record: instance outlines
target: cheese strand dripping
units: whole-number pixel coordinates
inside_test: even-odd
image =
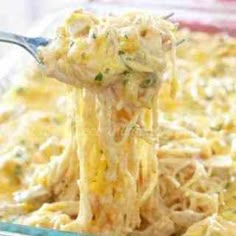
[[[80,195],[79,211],[77,219],[63,227],[67,230],[90,232],[116,232],[120,235],[131,232],[136,228],[140,227],[142,212],[157,209],[159,196],[158,169],[158,160],[156,156],[157,135],[158,129],[157,123],[158,119],[158,93],[166,67],[166,59],[169,49],[172,49],[173,65],[175,61],[175,35],[176,27],[171,23],[156,16],[145,13],[131,13],[118,16],[97,17],[81,10],[74,12],[59,30],[55,39],[48,47],[41,49],[41,56],[46,66],[47,74],[74,86],[73,102],[75,115],[72,119],[75,124],[73,135],[76,141],[77,156],[79,163],[79,176],[78,183]]]

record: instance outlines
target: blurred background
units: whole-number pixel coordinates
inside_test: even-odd
[[[190,7],[196,5],[206,5],[212,8],[216,7],[221,5],[222,9],[223,10],[228,7],[229,3],[236,3],[236,0],[168,0],[163,1],[161,0],[134,0],[136,1],[128,0],[93,0],[89,1],[83,0],[0,0],[0,30],[7,30],[21,33],[25,31],[34,21],[39,19],[43,17],[47,14],[70,6],[78,6],[87,2],[92,2],[90,3],[98,2],[102,4],[108,3],[129,4],[136,5],[140,3],[148,4],[148,3],[164,5],[186,6]]]
[[[28,29],[31,24],[35,21],[41,18],[45,15],[55,11],[63,8],[76,2],[79,4],[86,1],[74,0],[0,0],[0,29],[5,30],[12,31],[20,33]]]
[[[184,7],[189,8],[199,8],[212,11],[216,13],[229,11],[235,13],[236,16],[236,0],[164,0],[166,1],[158,0],[89,0],[91,1],[85,0],[0,0],[0,30],[13,32],[23,34],[27,34],[27,32],[31,27],[35,21],[37,21],[41,19],[47,15],[60,9],[64,9],[68,7],[78,7],[83,4],[104,4],[111,3],[109,4],[130,5],[148,4],[159,5],[165,8],[165,7],[174,6],[176,9]],[[9,46],[7,46],[0,44],[0,57],[7,51]],[[184,15],[185,11],[176,13],[179,15],[181,14]]]

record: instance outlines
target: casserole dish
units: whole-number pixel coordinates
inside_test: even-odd
[[[196,10],[193,10],[194,14],[189,10],[188,14],[187,13],[187,9],[181,9],[179,8],[175,9],[172,5],[169,9],[166,5],[162,9],[158,6],[150,4],[151,5],[145,5],[135,6],[136,9],[142,8],[156,13],[163,16],[170,12],[176,12],[176,20],[182,23],[182,27],[187,25],[190,29],[201,31],[213,32],[217,32],[222,31],[220,24],[225,15],[231,14],[232,13],[219,12],[219,14],[213,14],[210,12],[206,12],[202,15],[197,15]],[[29,59],[28,55],[25,55],[20,51],[17,52],[13,52],[2,60],[2,66],[4,69],[1,76],[1,89],[3,93],[16,83],[18,82],[18,77],[21,73],[22,68],[26,65],[19,62],[24,61],[25,63]],[[17,232],[18,234],[29,235],[76,235],[76,234],[51,230],[33,228],[31,227],[19,226],[15,224],[5,223],[0,223],[0,229],[2,229],[2,235],[11,235],[10,232]],[[53,16],[46,19],[38,25],[40,26],[35,28],[37,29],[37,33],[40,33],[45,36],[51,37],[53,31],[67,13],[71,11],[69,8],[68,10],[60,12]],[[131,7],[110,5],[108,4],[103,5],[95,4],[86,4],[82,7],[89,10],[95,11],[102,14],[105,12],[112,12],[114,13],[122,11],[126,11],[134,8]],[[224,28],[228,33],[232,33],[235,31],[231,28]],[[36,32],[31,32],[30,35],[35,35]],[[189,15],[188,19],[186,19],[186,15]],[[202,22],[197,19],[201,18]],[[11,61],[12,65],[8,66]],[[19,68],[15,66],[15,65],[19,65]],[[41,28],[41,32],[38,30]],[[214,18],[216,16],[219,18]]]

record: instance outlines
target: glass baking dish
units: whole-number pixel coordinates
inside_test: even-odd
[[[174,21],[179,22],[181,27],[187,27],[193,30],[199,31],[203,31],[212,33],[217,32],[226,32],[232,35],[236,35],[236,17],[235,4],[232,8],[228,7],[228,8],[217,6],[217,10],[210,9],[209,6],[204,6],[196,8],[192,5],[185,6],[176,4],[159,4],[153,1],[142,2],[128,5],[122,0],[119,5],[113,4],[108,1],[99,1],[97,2],[80,4],[74,3],[70,5],[67,9],[61,10],[56,13],[46,17],[35,25],[27,34],[31,36],[37,36],[41,35],[47,37],[51,37],[57,27],[70,12],[79,7],[101,14],[114,13],[114,14],[131,10],[145,10],[150,11],[159,15],[164,16],[173,12],[176,14],[173,18]],[[4,93],[12,86],[18,83],[20,77],[26,65],[33,63],[33,60],[29,54],[18,48],[14,48],[11,52],[0,61],[1,68],[0,73],[0,94]],[[26,235],[53,236],[71,236],[76,235],[81,236],[90,235],[92,234],[84,234],[58,231],[54,230],[24,226],[15,224],[14,223],[0,222],[0,236],[14,236]]]

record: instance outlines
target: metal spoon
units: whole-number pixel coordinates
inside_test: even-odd
[[[20,46],[29,52],[36,60],[40,65],[42,63],[39,57],[37,52],[39,47],[42,46],[47,46],[50,41],[51,40],[41,37],[37,37],[33,38],[6,32],[0,31],[0,42],[4,42],[18,45],[19,46]]]

